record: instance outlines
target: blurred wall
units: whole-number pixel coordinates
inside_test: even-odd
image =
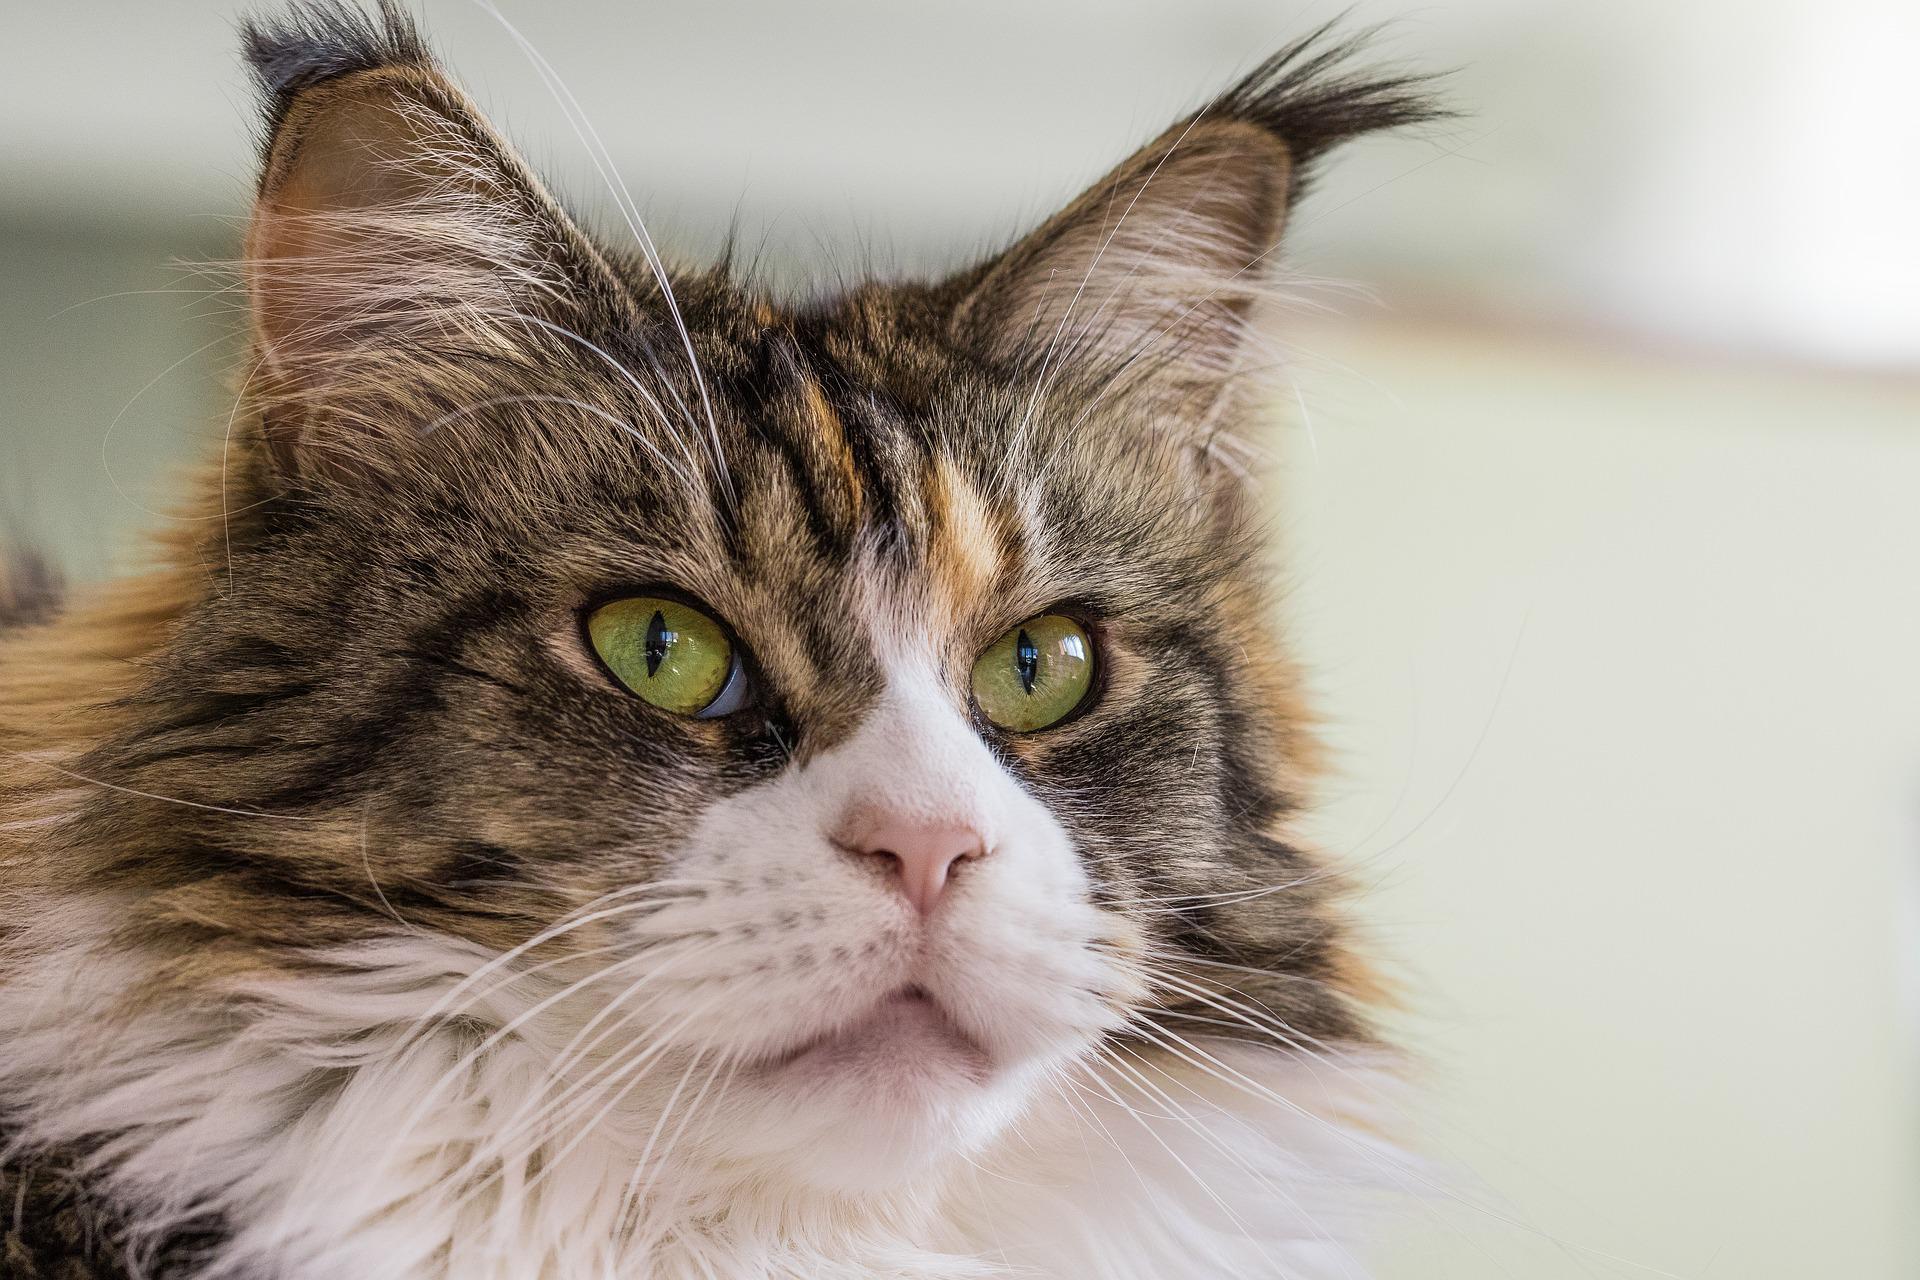
[[[1354,867],[1378,942],[1408,983],[1402,1033],[1424,1058],[1437,1094],[1417,1118],[1428,1149],[1479,1176],[1405,1220],[1391,1280],[1682,1276],[1726,1280],[1900,1280],[1920,1274],[1920,1112],[1915,1093],[1912,912],[1920,838],[1920,595],[1913,570],[1920,545],[1920,388],[1752,367],[1695,367],[1516,336],[1353,323],[1298,328],[1305,405],[1281,434],[1275,522],[1294,584],[1286,609],[1315,669],[1341,769],[1327,799],[1324,841]]]
[[[1868,1],[1583,5],[1474,0],[1440,7],[1363,5],[1359,18],[1395,16],[1385,56],[1455,71],[1445,90],[1468,114],[1415,137],[1357,145],[1295,216],[1289,262],[1303,277],[1358,281],[1379,298],[1308,288],[1347,313],[1286,321],[1298,387],[1276,409],[1273,524],[1292,582],[1287,617],[1315,671],[1341,771],[1329,793],[1324,839],[1357,869],[1372,930],[1409,990],[1400,1030],[1428,1067],[1417,1133],[1458,1187],[1405,1215],[1384,1268],[1390,1280],[1679,1275],[1727,1280],[1904,1280],[1920,1273],[1920,1110],[1914,1090],[1916,815],[1920,815],[1919,508],[1920,256],[1912,252],[1919,117],[1904,100],[1917,11]],[[860,267],[931,270],[1005,239],[1202,95],[1334,8],[1247,0],[891,6],[872,1],[534,4],[503,0],[505,13],[567,78],[664,244],[704,255],[733,222],[768,274],[799,288]],[[164,509],[171,464],[219,446],[234,301],[168,261],[231,255],[250,177],[250,114],[223,4],[81,0],[13,9],[0,62],[1,506],[51,541],[82,576],[110,572]],[[477,6],[436,0],[425,11],[453,63],[505,126],[605,225],[615,225],[588,153],[504,28]]]
[[[171,475],[207,439],[218,440],[222,382],[236,327],[230,306],[207,298],[197,284],[169,262],[180,256],[231,256],[233,247],[221,240],[203,241],[196,253],[192,227],[117,225],[56,217],[52,211],[0,222],[0,389],[0,536],[14,531],[56,548],[70,575],[94,578],[126,563],[134,536],[166,510]]]
[[[898,6],[879,0],[714,0],[698,5],[589,0],[547,4],[431,0],[425,11],[453,66],[583,205],[608,206],[585,147],[514,39],[518,31],[546,57],[596,125],[621,175],[678,241],[710,248],[736,219],[745,245],[767,241],[773,263],[951,263],[1050,207],[1150,132],[1293,37],[1342,14],[1349,28],[1385,21],[1376,59],[1447,74],[1440,88],[1462,117],[1409,138],[1367,144],[1330,176],[1319,214],[1301,220],[1293,255],[1305,270],[1356,278],[1420,308],[1648,335],[1712,348],[1882,367],[1920,364],[1920,257],[1911,248],[1920,199],[1920,121],[1907,92],[1920,39],[1920,7],[1903,0],[1622,0],[1599,6],[1528,0],[1453,0],[1443,6],[1313,0],[999,0]],[[236,0],[77,0],[11,7],[0,97],[0,213],[199,221],[241,211],[249,184],[250,109],[231,49]]]

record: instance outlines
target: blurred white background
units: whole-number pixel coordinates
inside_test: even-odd
[[[1389,1280],[1667,1275],[1732,1280],[1910,1280],[1920,1268],[1920,1102],[1915,1089],[1916,855],[1920,855],[1920,190],[1920,6],[1888,0],[1625,0],[1605,5],[1472,0],[1442,5],[1361,4],[1351,22],[1390,19],[1382,59],[1440,71],[1461,120],[1350,150],[1295,217],[1289,262],[1306,277],[1363,284],[1372,294],[1290,322],[1299,391],[1276,414],[1275,530],[1290,565],[1292,624],[1316,669],[1340,761],[1324,832],[1364,878],[1374,932],[1409,988],[1402,1030],[1430,1066],[1421,1143],[1461,1168],[1461,1196],[1408,1213],[1381,1265]],[[732,226],[771,276],[799,287],[867,266],[910,273],[954,265],[1034,220],[1179,112],[1336,8],[1252,0],[1004,0],[951,4],[499,0],[577,94],[664,244],[704,257]],[[76,0],[8,7],[0,74],[1,508],[53,542],[83,576],[111,571],[166,491],[168,468],[218,433],[232,306],[169,261],[232,255],[251,177],[251,105],[221,0]],[[608,208],[586,151],[501,23],[469,2],[426,0],[425,18],[453,67],[579,207]]]

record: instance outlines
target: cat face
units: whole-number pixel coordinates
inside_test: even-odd
[[[264,35],[254,53],[270,90],[272,135],[247,255],[256,336],[210,569],[220,586],[185,618],[135,705],[139,723],[89,765],[131,790],[191,797],[198,806],[143,820],[110,873],[140,886],[147,920],[222,968],[299,973],[315,956],[408,934],[446,942],[448,976],[471,980],[480,955],[547,967],[559,1060],[600,1075],[587,1096],[616,1104],[624,1079],[723,1096],[727,1118],[691,1138],[712,1161],[752,1161],[834,1189],[887,1183],[985,1140],[1044,1083],[1129,1038],[1166,1047],[1195,1019],[1319,1041],[1363,1036],[1327,874],[1287,838],[1313,760],[1288,663],[1274,638],[1237,441],[1249,409],[1247,324],[1300,167],[1334,139],[1414,110],[1391,85],[1315,99],[1255,80],[1155,142],[1006,254],[935,286],[871,287],[800,305],[779,305],[719,272],[681,276],[583,235],[416,47],[396,37],[353,60],[295,64]],[[129,829],[120,796],[92,818]]]

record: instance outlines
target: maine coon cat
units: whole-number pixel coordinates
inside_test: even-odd
[[[1395,1061],[1370,1025],[1377,990],[1345,920],[1337,872],[1296,837],[1317,759],[1294,668],[1277,635],[1247,458],[1269,357],[1254,337],[1283,224],[1315,164],[1340,141],[1428,114],[1416,82],[1352,71],[1351,47],[1322,35],[1290,47],[1152,142],[1007,251],[949,278],[784,302],[716,270],[669,270],[644,234],[592,237],[570,218],[434,61],[405,15],[310,2],[245,30],[266,107],[261,175],[243,259],[253,345],[222,446],[145,570],[62,599],[24,570],[0,587],[0,1220],[9,1274],[168,1274],[314,1280],[756,1277],[1350,1277],[1372,1205],[1407,1180],[1377,1113]]]

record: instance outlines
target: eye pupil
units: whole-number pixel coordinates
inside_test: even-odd
[[[1003,632],[977,659],[972,675],[974,702],[982,714],[999,728],[1015,733],[1029,733],[1058,724],[1073,714],[1090,697],[1096,665],[1094,647],[1085,628],[1071,616],[1054,613],[1038,614]]]
[[[1016,670],[1024,691],[1027,695],[1032,695],[1038,671],[1040,654],[1038,647],[1034,644],[1026,630],[1023,628],[1018,631],[1015,647]]]
[[[610,601],[593,610],[584,620],[589,643],[616,683],[654,706],[681,716],[715,718],[739,709],[750,702],[751,688],[724,628],[710,616],[693,606],[669,597],[633,596]]]
[[[667,625],[662,611],[656,609],[651,617],[644,640],[644,658],[647,675],[650,679],[655,676],[677,636]]]

